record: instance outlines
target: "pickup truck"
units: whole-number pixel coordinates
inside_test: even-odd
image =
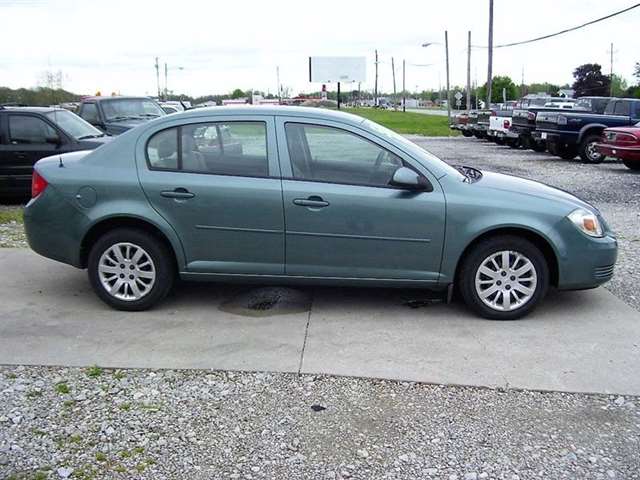
[[[468,137],[474,136],[470,128],[469,123],[469,113],[465,112],[462,112],[454,116],[453,122],[450,126],[451,130],[456,130],[461,132],[463,136]]]
[[[93,126],[110,135],[118,135],[132,128],[155,118],[166,115],[165,111],[153,100],[147,97],[130,97],[120,96],[104,97],[96,96],[94,97],[85,97],[80,104],[78,110],[78,115]]]
[[[540,138],[533,135],[536,128],[536,116],[539,111],[557,110],[556,105],[566,104],[572,100],[561,97],[548,97],[540,96],[524,101],[521,108],[514,109],[511,124],[509,131],[512,137],[518,137],[520,145],[526,149],[531,149],[538,152],[545,152],[547,143]],[[576,104],[576,108],[578,108],[579,100]]]
[[[493,140],[500,145],[507,145],[513,148],[518,148],[520,145],[519,136],[510,132],[510,129],[512,121],[513,109],[509,109],[505,110],[499,110],[492,113],[489,118],[489,127],[488,134],[489,138]]]
[[[605,129],[609,127],[622,127],[634,125],[640,121],[640,99],[620,98],[613,98],[608,102],[603,114],[583,111],[547,111],[538,113],[536,121],[536,128],[542,139],[547,141],[550,147],[549,151],[564,159],[574,159],[578,154],[585,163],[601,163],[605,157],[597,148]]]

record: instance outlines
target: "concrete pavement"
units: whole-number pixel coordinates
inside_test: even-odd
[[[268,311],[246,315],[228,310],[229,300],[249,287],[185,283],[157,309],[148,312],[128,313],[111,310],[98,300],[89,287],[85,272],[40,257],[26,249],[0,249],[0,363],[83,366],[96,364],[107,367],[202,368],[335,374],[465,385],[629,394],[640,395],[640,314],[604,289],[579,292],[551,293],[541,308],[528,318],[514,322],[496,322],[476,318],[459,305],[430,304],[417,309],[406,306],[408,300],[424,298],[421,291],[399,290],[317,288],[309,290],[313,297],[310,311]]]

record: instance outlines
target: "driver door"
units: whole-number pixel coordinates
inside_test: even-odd
[[[277,117],[278,148],[283,172],[283,191],[286,247],[285,270],[287,275],[311,277],[326,277],[364,279],[406,279],[438,282],[444,232],[445,211],[443,194],[437,181],[416,162],[391,145],[357,127],[331,122],[322,122],[294,117]],[[395,170],[403,165],[425,176],[433,187],[432,191],[407,190],[391,186],[389,182]]]

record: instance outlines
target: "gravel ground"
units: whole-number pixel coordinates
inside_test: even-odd
[[[201,371],[157,371],[27,367],[0,367],[0,478],[75,478],[296,479],[366,479],[433,478],[454,480],[501,479],[640,479],[640,398],[463,388],[332,377]]]
[[[24,248],[28,247],[24,232],[23,224],[15,221],[11,221],[7,222],[0,222],[0,248]],[[0,217],[1,219],[4,213],[13,213],[22,210],[23,205],[14,203],[12,204],[4,205],[0,203]]]
[[[607,289],[633,307],[640,310],[640,208],[640,174],[627,169],[622,163],[610,160],[598,165],[588,165],[575,161],[568,161],[543,153],[537,153],[530,150],[515,150],[483,140],[462,137],[446,138],[429,138],[412,136],[411,139],[450,164],[463,164],[482,169],[520,176],[545,183],[570,192],[597,207],[615,232],[619,242],[619,255],[613,280],[604,285]]]

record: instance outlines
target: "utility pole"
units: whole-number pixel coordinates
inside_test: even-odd
[[[165,84],[164,95],[164,99],[166,102],[168,95],[168,80],[167,82],[168,76],[168,67],[166,62],[165,61],[164,66]]]
[[[610,96],[613,97],[613,58],[614,54],[613,43],[611,43],[610,52]]]
[[[525,96],[525,92],[524,73],[524,65],[522,66],[521,83],[521,98]]]
[[[452,124],[451,123],[451,113],[450,90],[449,67],[449,60],[448,37],[448,33],[445,29],[445,43],[446,65],[446,87],[447,109],[448,125]]]
[[[393,81],[394,105],[397,100],[396,83],[395,70],[394,61],[394,57],[392,57],[391,60],[392,69]]]
[[[378,106],[378,52],[379,51],[375,50],[375,76],[374,97],[374,106]]]
[[[276,67],[277,83],[277,95],[279,103],[282,103],[281,92],[280,81],[279,66]]]
[[[403,60],[402,73],[402,104],[403,112],[406,112],[406,91],[405,82],[406,76],[405,78],[406,62],[404,58]]]
[[[157,91],[158,99],[160,99],[161,95],[160,83],[159,76],[159,68],[158,57],[155,57],[155,66],[157,81]]]
[[[493,14],[494,0],[489,0],[489,23],[488,46],[488,63],[487,86],[487,103],[486,108],[490,108],[492,93],[492,74],[493,52]]]
[[[468,31],[468,39],[467,62],[467,84],[466,107],[467,111],[471,110],[471,31]]]

